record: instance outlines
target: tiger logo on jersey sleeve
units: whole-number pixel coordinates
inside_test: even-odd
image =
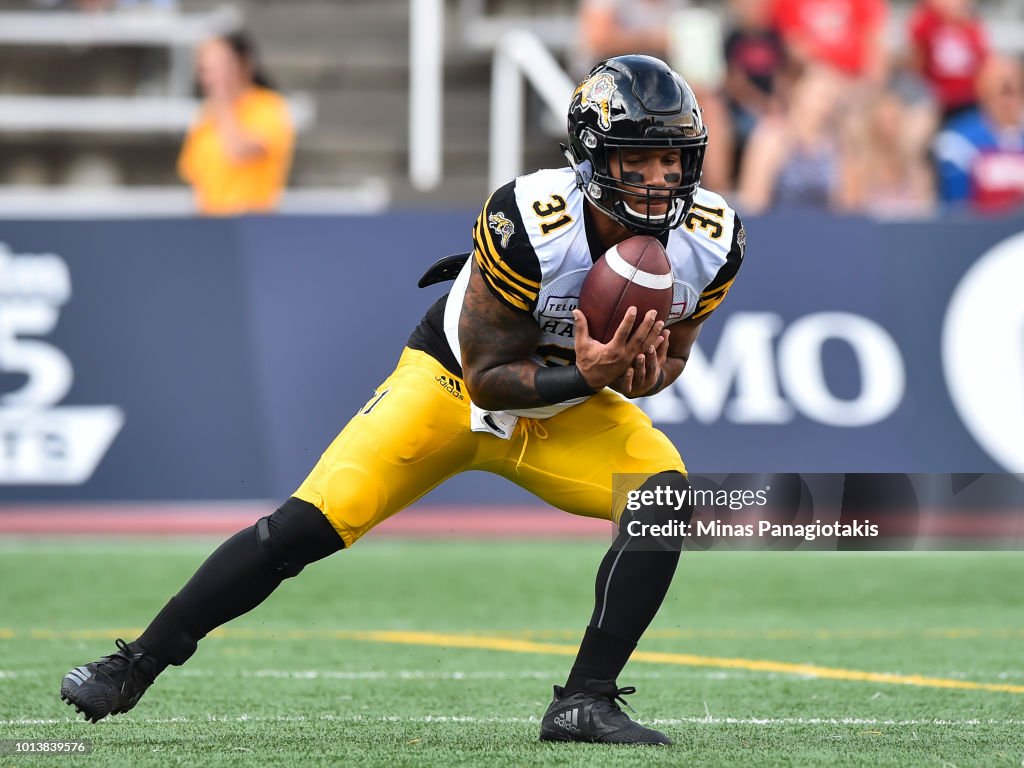
[[[541,272],[537,256],[526,233],[513,191],[514,183],[510,183],[496,191],[484,206],[473,229],[473,257],[488,288],[504,304],[516,310],[529,313],[535,309],[540,288]]]
[[[494,233],[500,237],[500,244],[502,249],[508,249],[511,235],[515,234],[515,228],[513,223],[506,218],[503,212],[488,214],[488,226]]]

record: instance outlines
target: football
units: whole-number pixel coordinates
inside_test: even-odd
[[[591,337],[603,343],[608,343],[630,306],[637,306],[637,318],[641,320],[648,311],[655,309],[660,320],[667,320],[670,314],[673,296],[673,283],[669,259],[661,243],[655,237],[642,235],[632,237],[612,247],[594,263],[583,284],[579,299],[579,308],[586,318]]]

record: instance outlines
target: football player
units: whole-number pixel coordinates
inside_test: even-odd
[[[473,253],[441,260],[420,281],[425,284],[455,277],[452,290],[425,313],[393,372],[332,443],[295,493],[276,511],[224,542],[131,644],[119,639],[116,653],[72,670],[63,679],[60,695],[92,721],[131,710],[165,667],[185,663],[208,632],[261,604],[284,579],[296,576],[306,565],[355,544],[369,530],[456,473],[475,468],[501,474],[562,511],[619,522],[620,532],[597,570],[593,615],[565,684],[557,687],[541,726],[541,740],[668,745],[668,736],[630,720],[617,703],[634,688],[618,686],[617,678],[666,595],[680,555],[680,536],[630,537],[623,514],[676,532],[693,511],[668,504],[625,514],[612,489],[613,472],[647,478],[639,488],[688,489],[684,463],[672,443],[631,400],[659,392],[680,376],[701,326],[729,290],[744,254],[744,231],[737,216],[721,197],[698,187],[708,135],[691,88],[660,59],[630,54],[597,64],[573,95],[568,116],[567,168],[539,171],[505,184],[488,199],[473,229]],[[607,345],[592,338],[576,302],[590,267],[609,247],[637,234],[655,235],[665,247],[672,268],[673,300],[670,317],[641,316],[631,307]]]

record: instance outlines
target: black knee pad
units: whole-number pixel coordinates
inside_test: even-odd
[[[652,476],[638,489],[636,498],[637,508],[633,510],[627,509],[620,522],[619,539],[649,540],[653,549],[665,549],[677,552],[681,550],[685,527],[690,523],[694,509],[691,487],[685,475],[676,471],[666,471]]]
[[[308,502],[291,497],[271,515],[259,519],[255,526],[260,549],[272,569],[285,578],[295,577],[307,565],[330,555],[344,547],[344,543],[321,511]]]

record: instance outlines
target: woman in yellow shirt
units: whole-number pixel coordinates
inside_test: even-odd
[[[269,212],[275,208],[286,183],[294,149],[294,130],[286,102],[270,85],[257,68],[252,44],[245,35],[236,34],[210,39],[199,48],[197,59],[198,83],[204,99],[201,112],[186,137],[178,162],[179,176],[193,187],[199,212],[206,215],[233,215],[251,212]]]

